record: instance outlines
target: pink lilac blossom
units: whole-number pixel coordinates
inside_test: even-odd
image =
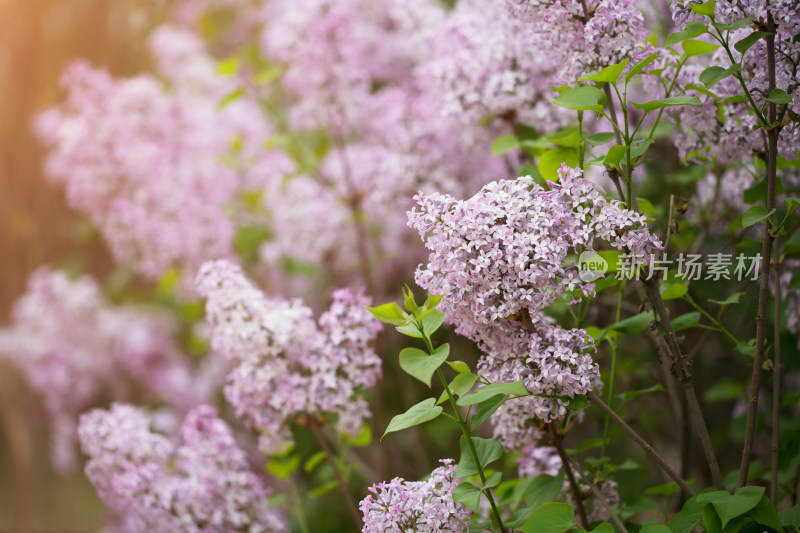
[[[532,0],[504,0],[511,13],[535,30],[535,38],[531,44],[543,55],[547,56],[556,70],[557,85],[566,84],[572,85],[582,75],[597,71],[628,58],[632,64],[650,54],[652,47],[645,42],[648,35],[642,12],[638,8],[634,0]]]
[[[311,310],[298,301],[270,300],[246,278],[239,267],[225,260],[218,260],[204,265],[197,277],[197,288],[207,299],[207,319],[213,329],[212,348],[239,364],[229,375],[224,394],[245,423],[260,430],[259,444],[265,453],[278,453],[292,443],[291,422],[304,415],[319,417],[335,415],[337,430],[355,437],[359,434],[364,420],[369,417],[369,408],[359,391],[374,386],[380,374],[381,362],[371,347],[380,325],[364,307],[370,300],[360,293],[348,289],[334,290],[331,307],[314,322]]]
[[[484,354],[479,361],[478,368],[486,379],[493,383],[522,381],[531,395],[506,402],[495,413],[491,419],[494,429],[494,436],[509,450],[518,450],[538,440],[541,434],[540,423],[564,419],[569,403],[576,395],[583,395],[602,385],[599,368],[592,358],[592,353],[596,350],[593,341],[583,329],[566,330],[556,325],[553,320],[540,313],[531,316],[530,323],[524,326],[517,321],[499,320],[483,331],[478,339],[478,346]]]
[[[211,393],[214,383],[207,376],[204,368],[193,368],[174,343],[174,328],[168,317],[130,306],[113,306],[104,300],[97,282],[86,276],[71,281],[66,274],[41,267],[29,278],[28,291],[14,306],[11,326],[0,330],[0,350],[24,375],[31,387],[42,396],[45,411],[52,421],[52,441],[51,450],[54,467],[63,472],[74,465],[75,422],[79,413],[106,398],[123,399],[132,393],[133,385],[137,385],[155,400],[165,401],[174,408],[184,411],[205,400]]]
[[[266,533],[288,531],[283,520],[268,504],[269,492],[259,477],[251,471],[244,452],[238,447],[227,424],[218,418],[216,410],[209,406],[199,406],[187,414],[181,430],[183,443],[177,447],[165,437],[151,431],[151,419],[142,409],[126,404],[114,404],[110,410],[93,410],[82,416],[78,430],[83,451],[89,458],[86,467],[86,475],[95,487],[101,499],[114,514],[113,531],[120,533],[138,533],[144,531],[162,531],[194,533],[231,532]]]
[[[542,474],[546,474],[554,477],[557,476],[562,465],[560,457],[556,448],[552,446],[540,446],[533,444],[529,444],[522,448],[521,455],[517,460],[518,472],[518,477],[534,477]]]
[[[184,268],[193,275],[201,263],[211,258],[231,256],[236,225],[226,210],[243,188],[260,188],[268,177],[288,171],[288,159],[262,147],[270,131],[257,106],[245,98],[220,108],[219,101],[236,86],[216,74],[213,60],[204,54],[201,40],[187,32],[165,27],[153,32],[151,47],[168,86],[151,74],[125,79],[114,79],[104,70],[92,68],[82,60],[72,63],[62,75],[62,85],[68,92],[67,102],[38,116],[35,130],[50,150],[45,169],[52,180],[64,184],[71,207],[89,215],[107,241],[116,261],[133,264],[138,273],[153,281],[171,268]]]
[[[283,87],[298,99],[290,112],[294,128],[311,129],[323,126],[341,134],[359,123],[352,113],[357,113],[362,101],[377,86],[391,85],[407,78],[426,49],[423,37],[444,14],[442,7],[434,0],[371,2],[363,0],[278,0],[267,5],[264,10],[265,31],[262,36],[262,50],[265,56],[285,64],[287,69],[282,78]]]
[[[577,263],[568,256],[593,249],[597,240],[645,257],[662,246],[660,241],[649,232],[643,216],[626,209],[617,201],[607,201],[598,187],[581,177],[581,171],[562,166],[559,172],[560,179],[547,190],[535,183],[530,176],[490,183],[472,198],[462,201],[436,193],[430,195],[418,194],[416,198],[421,209],[409,212],[409,225],[419,233],[430,252],[427,266],[420,265],[416,273],[416,282],[431,294],[445,295],[440,308],[461,333],[473,338],[487,324],[527,311],[533,316],[563,296],[579,289],[590,295],[594,286],[579,279]]]
[[[458,2],[452,13],[442,20],[430,38],[430,56],[417,69],[417,76],[425,90],[440,97],[442,104],[442,113],[466,123],[477,124],[489,116],[497,116],[511,123],[519,122],[535,126],[539,132],[553,131],[565,123],[570,114],[551,103],[557,94],[550,86],[555,64],[535,44],[534,26],[512,16],[501,3],[466,0]]]
[[[388,531],[400,533],[433,533],[456,532],[463,533],[468,530],[471,511],[462,505],[453,501],[453,493],[458,483],[453,477],[456,467],[452,459],[441,460],[444,465],[435,469],[426,481],[410,482],[398,477],[388,482],[381,482],[367,489],[373,494],[363,499],[358,506],[364,515],[362,533],[384,533]]]
[[[731,76],[715,84],[711,89],[717,98],[691,88],[687,93],[701,98],[702,106],[684,106],[675,109],[673,113],[682,126],[682,132],[676,142],[682,157],[696,160],[705,157],[711,157],[723,163],[731,164],[765,152],[765,135],[757,128],[758,120],[748,104],[736,101],[719,103],[723,99],[741,95],[743,91],[738,81]],[[787,109],[796,115],[800,109],[800,73],[795,66],[800,58],[800,45],[795,38],[800,32],[800,12],[796,3],[790,0],[766,3],[760,0],[741,2],[720,1],[715,4],[715,21],[729,24],[748,17],[758,24],[766,21],[768,5],[777,25],[775,39],[776,87],[787,92],[792,97]],[[758,107],[763,109],[769,92],[767,67],[768,63],[766,42],[762,39],[747,51],[742,64],[742,54],[732,48],[733,60],[741,64],[741,71],[749,91]],[[701,87],[700,74],[710,65],[726,68],[731,65],[731,60],[721,46],[716,52],[685,67],[678,79],[677,87],[684,87],[688,84]],[[793,120],[782,127],[779,134],[779,154],[790,161],[800,156],[800,124]],[[672,2],[673,18],[680,29],[690,22],[697,21],[709,24],[710,18],[696,14],[689,8],[695,2]],[[729,42],[734,43],[752,34],[751,27],[730,31]]]

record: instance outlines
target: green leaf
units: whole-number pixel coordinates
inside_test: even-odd
[[[782,526],[782,522],[771,500],[765,496],[763,496],[757,505],[753,509],[748,512],[746,516],[750,518],[759,524],[766,526],[777,532],[781,533],[785,532]]]
[[[684,314],[677,317],[671,321],[672,327],[674,331],[679,331],[690,328],[695,327],[699,325],[701,316],[700,312],[690,312]]]
[[[470,426],[473,430],[477,428],[491,416],[506,400],[506,396],[503,394],[498,394],[477,404],[474,412],[471,417]]]
[[[603,160],[603,164],[606,166],[619,166],[621,161],[625,156],[627,149],[625,146],[617,145],[613,145],[609,150]]]
[[[537,508],[543,504],[552,502],[557,498],[564,484],[565,473],[562,467],[557,476],[552,476],[545,474],[538,475],[533,478],[529,486],[527,486],[524,493],[524,497],[526,504],[530,507]]]
[[[539,159],[537,167],[541,175],[545,180],[555,182],[559,180],[558,171],[561,167],[562,163],[570,167],[574,168],[578,167],[578,159],[577,152],[571,148],[558,148],[543,153]]]
[[[404,284],[402,290],[404,298],[404,306],[406,311],[410,313],[415,312],[418,308],[413,293],[408,286]]]
[[[704,396],[705,401],[709,403],[734,400],[741,396],[744,392],[744,386],[740,383],[727,379],[723,379],[716,383],[705,391]]]
[[[471,437],[472,442],[476,452],[481,469],[485,469],[487,465],[493,462],[501,457],[503,453],[502,445],[495,439],[486,439],[478,437]],[[471,452],[467,444],[466,438],[462,435],[461,440],[461,458],[454,474],[456,478],[464,477],[479,474],[479,469],[475,462]]]
[[[729,521],[751,510],[760,502],[765,491],[764,487],[747,486],[738,490],[732,495],[725,491],[716,491],[700,495],[696,498],[698,502],[706,502],[711,503],[718,514],[721,521],[721,527],[725,527]]]
[[[719,47],[717,45],[697,40],[687,40],[682,43],[685,57],[690,57],[708,54],[714,51]]]
[[[371,427],[367,424],[362,424],[362,431],[354,438],[344,433],[342,435],[344,439],[349,445],[361,447],[370,445],[373,438],[372,431]]]
[[[741,66],[737,63],[726,69],[718,66],[707,67],[700,75],[699,79],[706,87],[711,88],[720,81],[734,74],[740,70]]]
[[[233,57],[222,60],[218,63],[217,67],[217,71],[219,75],[227,76],[235,74],[239,69],[239,61],[237,57]]]
[[[796,270],[792,275],[789,282],[788,287],[790,289],[800,289],[800,270]]]
[[[601,111],[606,101],[606,97],[602,90],[591,86],[585,86],[572,89],[568,89],[560,94],[554,102],[557,106],[575,110],[590,110]]]
[[[689,7],[696,13],[704,16],[713,17],[715,8],[715,0],[709,0],[703,4],[697,5],[690,5]]]
[[[632,144],[631,149],[631,158],[635,159],[644,155],[649,149],[650,145],[654,143],[654,139],[649,138],[641,141],[636,141]]]
[[[678,282],[676,283],[671,283],[665,282],[661,284],[661,296],[663,300],[669,300],[679,298],[685,295],[688,291],[688,286]]]
[[[747,50],[751,47],[759,40],[763,37],[771,34],[770,32],[756,31],[746,37],[742,39],[734,44],[734,48],[740,53],[744,55]]]
[[[572,127],[568,127],[554,133],[546,135],[545,138],[555,144],[562,147],[573,148],[578,147],[581,141],[581,137],[576,128]]]
[[[325,451],[319,451],[311,456],[304,464],[303,470],[307,473],[311,473],[321,462],[325,460],[326,456]]]
[[[615,529],[607,522],[602,522],[604,523],[599,524],[593,529],[592,529],[590,533],[615,533]]]
[[[651,487],[644,490],[644,494],[653,495],[657,495],[668,496],[676,493],[680,491],[680,488],[676,482],[669,482],[671,483],[662,484]],[[667,531],[672,532],[667,527]]]
[[[785,91],[781,89],[773,89],[767,98],[767,101],[780,105],[792,103],[792,99],[790,95]]]
[[[598,73],[585,75],[579,78],[579,81],[583,81],[587,80],[615,84],[627,64],[629,60],[625,59],[623,62],[606,67]]]
[[[569,504],[553,502],[542,505],[533,512],[525,523],[519,530],[524,533],[563,533],[574,526],[574,513],[573,509]]]
[[[614,140],[616,135],[612,132],[602,132],[592,135],[584,136],[584,140],[593,146],[597,146],[605,144]]]
[[[658,53],[654,52],[644,59],[640,61],[630,69],[630,71],[626,74],[625,79],[626,82],[630,81],[632,78],[640,72],[648,65],[654,61],[658,58]]]
[[[743,292],[738,292],[728,296],[725,300],[721,300],[709,299],[708,302],[723,306],[728,305],[735,304],[739,303],[740,297],[746,293]]]
[[[729,30],[740,29],[746,27],[752,23],[750,18],[747,17],[730,24],[716,23],[712,24],[717,28],[723,30]]]
[[[450,391],[455,397],[459,397],[467,393],[475,384],[479,377],[478,375],[470,373],[466,373],[462,374],[459,374],[453,379],[449,385]],[[437,403],[440,404],[448,399],[446,390],[444,390]]]
[[[682,31],[671,34],[666,38],[665,46],[669,47],[684,40],[696,37],[707,32],[708,28],[704,23],[697,21],[687,24],[687,27]]]
[[[628,335],[634,335],[640,333],[653,322],[653,311],[646,311],[623,320],[609,327],[611,329],[620,333]]]
[[[449,344],[443,344],[436,349],[433,354],[430,355],[423,351],[416,348],[407,348],[402,350],[399,355],[399,359],[400,367],[408,374],[424,383],[429,387],[431,386],[431,379],[434,372],[442,365],[449,355]]]
[[[481,490],[480,488],[467,481],[462,481],[453,492],[453,498],[454,502],[462,504],[474,510],[478,510],[480,502]]]
[[[768,214],[762,205],[756,205],[747,210],[742,216],[742,227],[745,228],[753,225],[769,217],[775,209],[771,210]]]
[[[395,302],[393,302],[374,307],[366,307],[379,321],[397,326],[401,326],[407,324],[410,320],[410,316],[401,309]]]
[[[672,533],[669,527],[659,524],[648,524],[650,525],[645,525],[640,529],[639,533]]]
[[[513,135],[506,134],[499,137],[492,142],[491,147],[491,151],[492,155],[502,155],[520,147],[520,141]]]
[[[483,485],[482,490],[490,489],[498,485],[502,478],[502,472],[497,471],[493,473],[487,477],[486,481]]]
[[[443,407],[435,405],[437,399],[429,398],[413,406],[404,413],[393,417],[381,439],[387,434],[405,429],[427,422],[436,418],[443,412]]]
[[[280,479],[285,480],[296,471],[300,463],[300,457],[294,453],[286,457],[274,458],[269,461],[266,466],[269,473]]]
[[[647,388],[634,391],[628,391],[624,393],[617,394],[617,397],[624,402],[627,401],[632,400],[643,394],[654,392],[661,392],[665,390],[661,384],[657,384]]]
[[[445,361],[452,369],[460,374],[467,374],[471,372],[470,367],[465,362],[456,360],[458,361]]]
[[[800,502],[791,508],[785,511],[778,513],[778,515],[782,524],[794,526],[796,528],[800,527]]]
[[[222,99],[218,105],[218,108],[221,109],[225,107],[231,103],[241,98],[244,94],[244,90],[240,88],[233,91],[227,95]]]
[[[457,403],[460,406],[468,406],[480,403],[498,394],[525,395],[530,394],[525,387],[522,380],[516,382],[498,383],[486,385],[477,389],[476,391],[459,399]]]
[[[675,106],[688,105],[702,105],[698,97],[694,96],[675,96],[643,103],[631,103],[635,107],[647,111]]]
[[[703,514],[703,509],[708,505],[704,502],[698,502],[697,497],[701,495],[697,495],[690,498],[684,505],[681,511],[671,517],[668,521],[668,525],[673,533],[689,533],[695,529],[699,525],[702,520]]]
[[[736,350],[745,355],[752,357],[754,357],[756,349],[755,346],[755,339],[751,339],[748,341],[741,341],[737,343]]]
[[[743,196],[745,203],[752,204],[759,202],[766,203],[766,201],[768,190],[768,184],[766,178],[765,178],[753,186],[743,191]],[[775,194],[778,195],[784,192],[780,179],[775,182]],[[759,243],[759,249],[760,247],[760,241]]]
[[[437,331],[442,324],[445,318],[444,313],[436,309],[432,309],[422,317],[421,322],[424,333],[430,337]]]

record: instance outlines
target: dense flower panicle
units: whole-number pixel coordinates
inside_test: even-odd
[[[660,246],[660,241],[649,232],[643,216],[625,208],[617,201],[607,201],[595,185],[581,177],[581,171],[563,166],[559,171],[560,179],[549,191],[536,184],[530,176],[490,183],[472,198],[462,201],[438,193],[416,196],[421,209],[409,212],[409,225],[418,232],[431,252],[427,266],[417,268],[416,279],[418,284],[432,294],[444,295],[441,308],[449,320],[457,324],[457,331],[474,339],[487,324],[527,311],[534,315],[567,293],[580,289],[586,294],[593,292],[593,284],[583,282],[578,275],[578,265],[567,256],[593,249],[596,240],[606,241],[615,248],[646,257]]]
[[[422,85],[433,94],[441,95],[443,113],[463,122],[477,124],[488,116],[497,116],[512,122],[520,122],[536,126],[538,132],[552,131],[567,121],[568,113],[551,103],[557,94],[550,87],[555,64],[535,46],[534,26],[512,16],[501,3],[467,0],[458,2],[455,8],[431,34],[430,57],[419,65],[417,74]]]
[[[444,14],[442,7],[434,0],[370,2],[363,0],[278,0],[267,5],[264,10],[265,30],[262,36],[262,48],[264,55],[286,64],[288,69],[282,78],[283,86],[298,99],[291,112],[293,125],[305,130],[324,126],[343,133],[357,124],[356,115],[363,100],[377,86],[396,83],[408,77],[419,58],[426,53],[423,36]]]
[[[202,375],[202,369],[193,369],[174,343],[172,323],[166,317],[133,307],[111,306],[103,297],[98,283],[86,276],[71,281],[64,273],[41,267],[30,276],[27,292],[14,306],[11,326],[0,330],[0,352],[22,371],[31,387],[42,396],[45,409],[53,424],[53,442],[51,449],[54,465],[62,471],[70,468],[74,461],[75,422],[79,413],[106,397],[121,399],[129,395],[134,384],[142,387],[157,399],[163,401],[180,410],[185,410],[204,400],[211,391],[195,382]]]
[[[334,291],[331,307],[315,323],[311,311],[298,301],[270,300],[247,279],[239,267],[224,259],[204,264],[197,278],[197,290],[207,298],[207,318],[212,328],[212,347],[225,356],[237,361],[238,365],[229,375],[225,396],[245,422],[262,430],[258,441],[266,453],[278,453],[291,443],[290,423],[300,416],[337,415],[337,429],[354,437],[360,433],[364,419],[369,418],[369,408],[359,393],[361,389],[373,386],[380,375],[381,361],[370,346],[381,326],[363,307],[371,301],[362,294],[346,289]]]
[[[63,73],[62,84],[69,94],[66,103],[37,117],[34,129],[50,150],[45,169],[52,180],[65,184],[68,201],[73,208],[89,215],[108,243],[117,262],[130,262],[145,278],[156,279],[172,268],[185,268],[192,273],[208,258],[231,256],[235,222],[225,210],[243,188],[262,187],[266,176],[285,173],[291,165],[283,155],[262,149],[270,130],[268,125],[253,102],[244,97],[221,108],[218,103],[233,88],[231,80],[218,76],[213,59],[203,54],[201,41],[189,33],[166,27],[155,31],[151,43],[163,76],[171,81],[169,88],[151,74],[125,79],[114,79],[104,70],[94,69],[82,61],[75,62]]]
[[[264,533],[288,531],[281,517],[269,507],[267,499],[269,493],[260,478],[251,471],[243,451],[237,446],[230,428],[218,418],[216,410],[209,406],[198,406],[187,415],[181,430],[183,443],[177,447],[163,436],[151,431],[151,418],[141,409],[125,404],[114,404],[110,410],[93,410],[81,417],[79,432],[82,448],[88,457],[86,473],[102,500],[115,514],[116,522],[112,529],[121,533],[138,533],[142,531],[201,533],[233,532]]]
[[[504,0],[508,9],[513,15],[534,28],[535,36],[531,45],[536,47],[540,54],[547,56],[556,71],[556,85],[565,84],[572,85],[582,75],[598,71],[607,66],[618,63],[627,58],[634,64],[651,53],[651,47],[645,41],[648,35],[643,15],[633,0]]]
[[[435,533],[454,532],[463,533],[468,530],[471,511],[462,505],[453,501],[453,493],[458,483],[453,477],[456,467],[452,458],[440,461],[445,465],[435,469],[426,481],[410,482],[398,477],[388,482],[382,482],[368,488],[372,494],[363,499],[359,505],[364,517],[363,533],[385,533],[390,531],[400,533]]]
[[[766,135],[758,127],[758,120],[747,103],[734,101],[718,103],[723,99],[741,95],[742,89],[735,77],[728,77],[715,84],[712,89],[718,100],[695,89],[689,89],[688,93],[700,97],[703,106],[681,106],[673,111],[683,130],[676,141],[681,157],[697,160],[703,157],[712,157],[724,163],[732,164],[750,158],[754,153],[764,151]],[[800,72],[795,66],[800,55],[800,44],[796,38],[800,33],[800,8],[794,0],[765,1],[761,0],[736,1],[722,0],[715,3],[715,22],[730,24],[749,17],[756,24],[766,20],[768,8],[776,22],[775,49],[776,87],[787,92],[792,99],[787,108],[794,113],[800,112]],[[741,71],[756,105],[763,110],[769,93],[767,49],[763,38],[748,50],[742,63],[742,54],[732,48],[735,62],[741,63]],[[678,79],[677,88],[689,85],[702,86],[699,80],[701,73],[710,65],[729,67],[732,61],[721,46],[703,62],[703,58],[683,69]],[[779,154],[790,160],[800,156],[800,127],[796,121],[792,121],[779,131]],[[690,7],[697,2],[673,1],[671,8],[676,25],[680,28],[696,20],[709,25],[711,18],[694,13]],[[751,34],[753,30],[748,27],[732,31],[728,40],[733,44]]]
[[[494,435],[508,450],[517,450],[536,440],[539,434],[538,423],[564,419],[570,400],[576,396],[586,394],[601,385],[599,367],[593,360],[591,354],[596,350],[591,337],[582,329],[566,330],[556,325],[553,320],[540,313],[532,316],[529,324],[524,327],[518,322],[500,320],[484,331],[479,340],[479,347],[484,354],[479,361],[478,367],[484,377],[493,383],[522,381],[531,395],[508,402],[501,406],[491,420],[494,426]]]

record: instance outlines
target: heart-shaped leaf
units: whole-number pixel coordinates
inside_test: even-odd
[[[401,367],[405,372],[426,384],[429,388],[431,385],[431,379],[434,372],[442,365],[449,355],[449,344],[443,344],[436,349],[433,354],[430,355],[423,351],[416,348],[407,348],[401,351],[399,355],[399,362]]]
[[[437,418],[443,411],[443,407],[435,405],[436,401],[434,398],[428,398],[413,406],[404,413],[393,417],[381,439],[388,433],[394,432],[418,425]]]

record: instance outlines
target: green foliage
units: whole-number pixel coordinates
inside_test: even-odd
[[[384,433],[382,439],[387,434],[405,429],[427,422],[436,418],[443,413],[443,407],[436,405],[436,400],[433,398],[428,398],[413,406],[404,413],[393,417]]]

